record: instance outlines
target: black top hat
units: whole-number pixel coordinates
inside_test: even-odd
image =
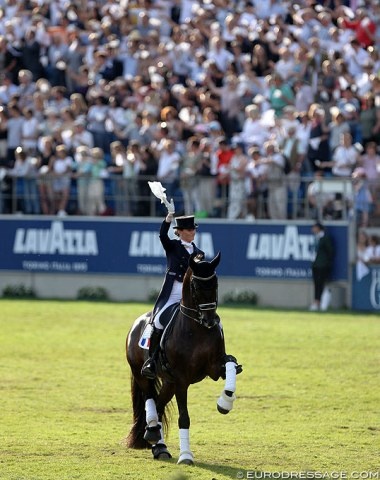
[[[198,225],[194,223],[194,216],[183,216],[175,218],[177,224],[172,228],[180,230],[187,229],[195,229],[199,226]]]

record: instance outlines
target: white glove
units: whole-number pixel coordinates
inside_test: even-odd
[[[166,198],[162,200],[166,207],[167,208],[168,214],[174,215],[175,211],[174,201],[175,200],[171,199],[170,204]]]

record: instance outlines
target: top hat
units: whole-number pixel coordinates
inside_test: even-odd
[[[176,225],[172,228],[180,230],[187,229],[195,229],[199,226],[198,225],[194,223],[194,216],[180,216],[175,219],[176,221]]]

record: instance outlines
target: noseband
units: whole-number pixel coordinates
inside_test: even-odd
[[[217,275],[214,272],[211,276],[207,277],[201,277],[193,275],[192,276],[190,283],[192,295],[195,304],[197,304],[197,308],[191,308],[184,305],[181,300],[180,309],[181,313],[195,321],[201,325],[205,327],[210,329],[214,327],[219,321],[219,317],[216,315],[213,323],[211,324],[206,323],[203,319],[202,313],[207,311],[216,310],[217,306],[217,301],[213,302],[205,303],[197,303],[196,294],[195,296],[196,289],[194,280],[199,281],[205,282],[213,279]]]

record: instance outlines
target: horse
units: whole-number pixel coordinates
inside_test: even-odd
[[[126,440],[127,447],[137,449],[151,448],[154,459],[164,460],[172,457],[164,441],[164,436],[169,425],[169,417],[165,408],[174,396],[178,407],[178,422],[180,442],[178,464],[194,464],[194,457],[190,447],[190,437],[189,433],[190,421],[187,403],[189,386],[208,377],[216,381],[220,378],[225,379],[224,389],[217,401],[217,410],[224,415],[231,411],[235,400],[236,376],[242,369],[235,357],[226,354],[224,336],[217,310],[218,281],[215,269],[220,263],[220,251],[210,262],[191,254],[182,289],[182,299],[172,319],[162,335],[156,380],[152,380],[141,375],[141,369],[148,352],[139,346],[139,341],[147,325],[152,319],[152,312],[145,313],[135,320],[127,336],[126,345],[126,355],[131,371],[131,393],[133,409],[133,424]]]

